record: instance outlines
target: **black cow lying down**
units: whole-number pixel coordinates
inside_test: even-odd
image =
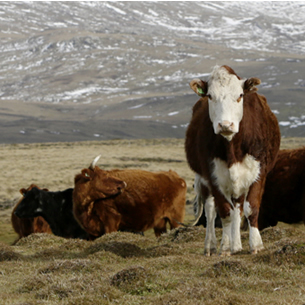
[[[41,216],[48,222],[54,235],[66,238],[92,239],[90,235],[82,229],[78,222],[75,219],[73,213],[73,203],[72,199],[73,187],[63,191],[52,192],[39,189],[35,187],[28,192],[27,192],[15,211],[15,215],[20,218],[29,218]]]

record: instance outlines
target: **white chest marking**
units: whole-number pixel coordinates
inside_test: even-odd
[[[260,163],[254,159],[254,157],[250,155],[246,155],[242,162],[238,162],[233,164],[230,168],[227,167],[227,163],[219,158],[215,158],[213,161],[214,169],[212,174],[215,182],[221,192],[232,205],[231,198],[238,198],[242,195],[248,193],[249,188],[254,182],[258,180],[260,172]]]

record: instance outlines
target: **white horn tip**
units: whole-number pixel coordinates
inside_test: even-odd
[[[94,168],[96,165],[101,156],[102,155],[99,155],[96,157],[95,158],[92,162],[89,168],[94,169]]]

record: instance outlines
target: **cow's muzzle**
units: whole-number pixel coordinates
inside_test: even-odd
[[[124,180],[122,184],[122,185],[117,187],[117,189],[119,193],[122,193],[127,186],[127,184]]]
[[[218,124],[218,133],[225,137],[231,136],[232,135],[236,132],[235,130],[235,126],[233,122],[225,121],[223,121]]]
[[[15,211],[14,214],[19,218],[23,218],[22,212],[21,214],[19,211]]]

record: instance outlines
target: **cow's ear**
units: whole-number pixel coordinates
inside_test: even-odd
[[[257,78],[251,78],[247,79],[244,83],[244,93],[253,92],[259,90],[255,87],[261,83],[261,80]]]
[[[202,97],[206,96],[208,87],[207,82],[205,82],[199,79],[195,79],[191,81],[190,84],[191,89],[198,95],[201,97]]]
[[[19,191],[22,195],[26,194],[27,190],[24,188],[20,189]]]
[[[49,189],[45,188],[41,189],[44,191],[47,191],[48,193]]]
[[[82,172],[81,171],[83,177],[87,180],[92,180],[92,177],[93,171],[89,169],[83,169]]]

